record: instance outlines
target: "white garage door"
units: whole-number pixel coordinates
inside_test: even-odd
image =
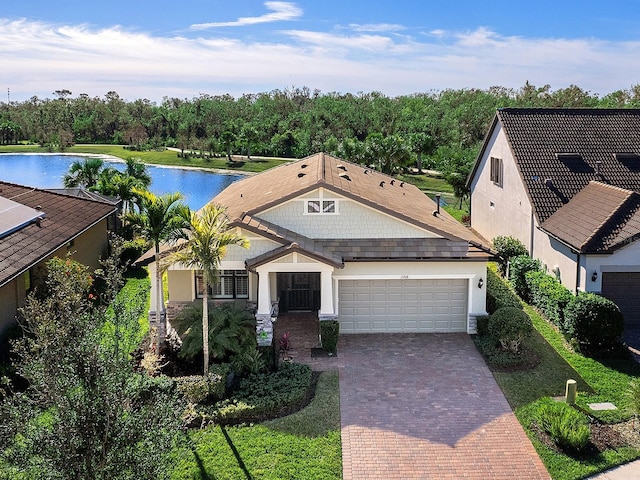
[[[432,333],[437,332],[465,332],[467,320],[467,279],[459,279],[417,280],[399,279],[397,280],[340,280],[339,285],[339,317],[341,333],[410,332]]]

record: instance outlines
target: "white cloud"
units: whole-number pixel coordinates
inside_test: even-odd
[[[256,17],[242,17],[235,21],[225,22],[215,22],[190,25],[192,30],[202,30],[219,27],[231,27],[253,25],[263,23],[267,23],[292,20],[302,16],[303,12],[296,4],[290,2],[272,1],[264,2],[265,7],[273,12]]]
[[[62,26],[24,20],[0,20],[0,89],[10,88],[12,100],[26,100],[32,96],[51,97],[54,90],[69,89],[76,95],[83,93],[98,97],[113,89],[126,99],[145,98],[159,102],[164,96],[190,98],[200,93],[241,95],[285,88],[292,85],[305,86],[325,92],[353,92],[377,90],[391,96],[451,88],[486,88],[493,85],[518,88],[528,81],[537,85],[549,84],[555,89],[576,84],[587,90],[603,94],[630,87],[640,80],[640,65],[637,61],[640,42],[614,42],[595,39],[537,39],[501,35],[484,27],[465,33],[440,31],[438,37],[427,35],[418,39],[407,36],[376,34],[343,35],[319,31],[295,30],[279,32],[277,40],[248,41],[231,37],[189,38],[180,36],[162,37],[118,27],[95,29],[85,25]]]
[[[391,32],[404,30],[406,28],[404,26],[397,24],[389,24],[385,23],[377,24],[356,24],[352,23],[347,26],[352,30],[358,32]]]

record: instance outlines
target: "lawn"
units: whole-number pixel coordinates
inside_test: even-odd
[[[492,372],[495,378],[552,477],[558,480],[573,480],[585,477],[640,457],[640,449],[629,447],[606,450],[596,457],[586,458],[573,457],[553,450],[541,442],[531,427],[538,401],[544,396],[559,397],[564,396],[566,380],[573,379],[578,382],[578,406],[588,412],[595,418],[605,423],[615,423],[630,419],[631,415],[626,409],[626,393],[631,380],[640,375],[640,366],[631,359],[626,360],[604,361],[587,358],[569,349],[562,335],[532,307],[525,305],[525,310],[531,317],[535,330],[525,342],[525,347],[535,351],[540,358],[540,362],[534,369],[511,372]],[[611,402],[618,406],[618,410],[597,412],[591,412],[586,404],[596,402]]]
[[[340,428],[338,372],[323,372],[319,378],[314,399],[306,408],[289,416],[255,425],[231,427],[212,426],[187,433],[185,437],[185,445],[175,452],[175,468],[172,479],[237,479],[241,478],[264,479],[291,479],[322,480],[340,479],[342,474]]]

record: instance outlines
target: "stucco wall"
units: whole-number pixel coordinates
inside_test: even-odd
[[[74,241],[72,246],[68,249],[64,247],[59,250],[55,253],[57,256],[64,257],[68,251],[73,252],[73,259],[94,269],[99,267],[99,259],[104,257],[107,253],[108,247],[107,219],[103,219],[100,223],[78,236]]]
[[[518,238],[530,251],[532,246],[531,235],[532,209],[519,173],[516,166],[504,132],[498,122],[492,135],[487,149],[480,162],[477,173],[471,185],[471,226],[483,236],[489,240],[501,235],[506,235]],[[499,186],[493,183],[490,175],[491,157],[502,159],[503,167],[503,185]]]
[[[533,257],[541,260],[546,267],[548,273],[555,276],[554,270],[559,269],[561,283],[573,293],[575,293],[577,284],[577,268],[576,264],[577,258],[577,254],[573,253],[569,247],[550,237],[542,231],[534,229],[534,240]],[[584,275],[581,271],[581,286],[583,283]]]
[[[18,281],[23,282],[23,277],[18,277],[17,280],[12,281],[0,288],[0,338],[1,340],[8,327],[15,323],[15,317],[18,307],[17,302],[18,290],[22,290],[24,293],[24,287],[20,288],[18,286]]]
[[[170,270],[167,272],[168,278],[168,293],[170,301],[177,301],[184,302],[193,301],[195,298],[194,273],[192,270]],[[152,305],[152,310],[155,310],[155,305]],[[156,283],[155,282],[152,276],[152,283]]]
[[[294,199],[260,214],[258,217],[311,238],[425,238],[438,236],[358,203],[349,199],[339,197],[331,192],[318,192]],[[305,214],[305,200],[318,198],[329,199],[336,199],[338,214]]]

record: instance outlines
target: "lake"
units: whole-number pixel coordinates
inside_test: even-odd
[[[226,187],[244,176],[231,174],[223,174],[200,170],[146,165],[153,182],[149,188],[153,193],[160,195],[177,191],[183,194],[185,203],[192,209],[199,209]],[[78,155],[0,154],[0,180],[18,184],[40,188],[63,188],[63,178],[73,162],[86,157]],[[124,163],[111,161],[104,159],[105,166],[112,166],[120,170],[124,170]]]

